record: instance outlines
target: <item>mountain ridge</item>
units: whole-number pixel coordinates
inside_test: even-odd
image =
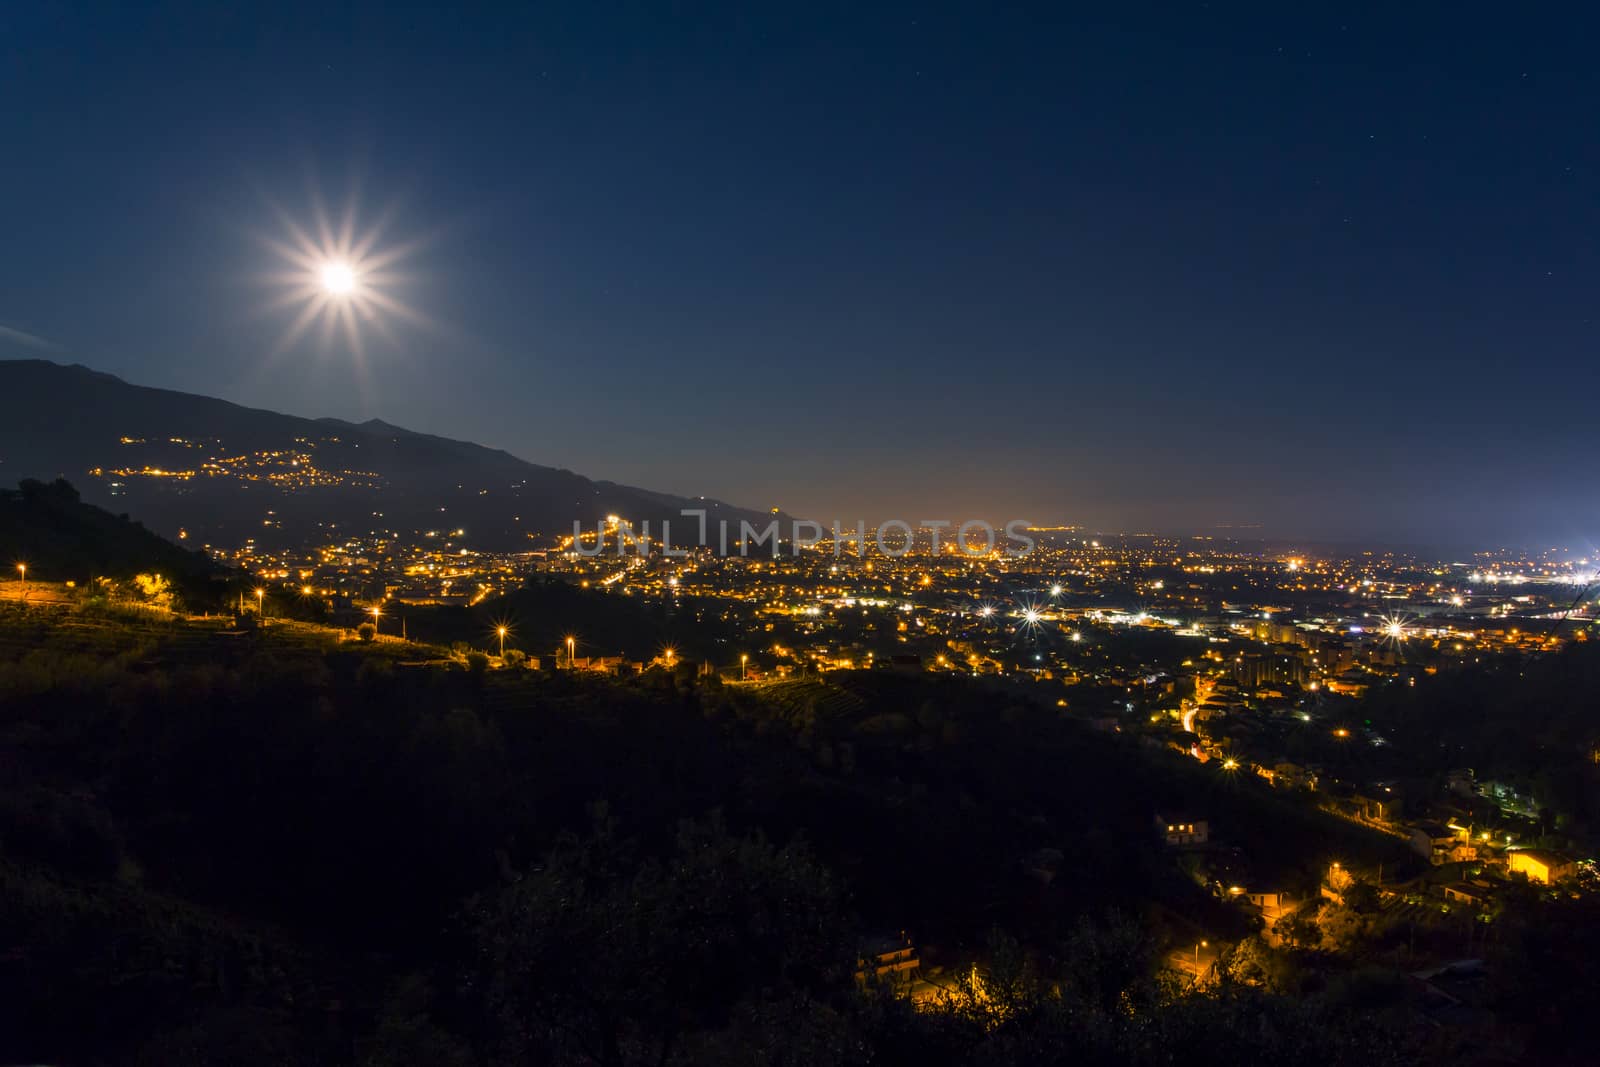
[[[475,547],[499,550],[531,547],[531,540],[571,532],[575,521],[587,527],[615,513],[655,531],[685,508],[705,508],[712,519],[771,521],[773,514],[712,499],[684,497],[587,477],[570,470],[532,463],[502,449],[408,429],[376,418],[360,423],[334,418],[291,415],[182,391],[139,385],[88,366],[29,359],[0,361],[0,392],[19,400],[0,425],[0,482],[66,477],[91,503],[128,514],[169,537],[195,536],[217,546],[253,537],[258,543],[323,541],[332,530],[358,535],[464,528]],[[683,520],[676,544],[694,524]]]

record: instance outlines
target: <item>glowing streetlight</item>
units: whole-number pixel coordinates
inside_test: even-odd
[[[741,681],[745,681],[748,659],[749,658],[748,654],[741,654]]]
[[[257,587],[254,591],[258,601],[258,619],[264,624],[265,619],[264,612],[264,600],[265,590],[261,587]]]
[[[1209,947],[1209,942],[1206,940],[1201,940],[1196,944],[1195,951],[1195,968],[1197,979],[1200,973],[1199,962],[1200,949],[1203,947]]]
[[[381,605],[377,605],[369,609],[369,613],[372,615],[374,623],[374,634],[376,635],[379,629],[381,617]]]
[[[501,659],[504,660],[504,644],[508,629],[505,625],[500,625],[496,630],[499,641],[499,654]]]
[[[568,654],[568,665],[570,670],[575,669],[575,637],[570,635],[566,637],[566,643]]]
[[[1058,584],[1053,584],[1049,590],[1049,595],[1052,597],[1059,597],[1063,591],[1063,587]]]
[[[20,588],[19,593],[19,600],[25,601],[27,589],[26,582],[26,571],[27,567],[26,563],[18,562],[17,569],[19,573]]]

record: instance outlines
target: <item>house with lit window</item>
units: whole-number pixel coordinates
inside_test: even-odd
[[[1153,819],[1158,833],[1170,847],[1183,847],[1206,844],[1209,840],[1209,824],[1207,820],[1188,813],[1164,815],[1158,812]]]
[[[870,938],[861,946],[856,974],[857,982],[862,985],[884,985],[898,989],[908,988],[915,979],[920,961],[914,945],[906,932],[902,931],[895,935],[878,935]]]
[[[1433,821],[1423,821],[1406,826],[1412,850],[1436,866],[1452,862],[1467,862],[1476,858],[1477,851],[1468,838],[1465,830]]]

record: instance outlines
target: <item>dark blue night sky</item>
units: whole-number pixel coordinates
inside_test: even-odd
[[[478,441],[597,477],[838,519],[1017,517],[1129,530],[1207,530],[1226,523],[1302,538],[1591,545],[1600,525],[1595,418],[1600,260],[1600,30],[1582,6],[1260,5],[522,4],[457,10],[450,5],[102,4],[20,2],[0,12],[0,357],[80,362],[127,377],[300,414],[371,418]],[[353,203],[358,234],[387,221],[374,247],[397,254],[384,295],[412,310],[362,325],[359,348],[315,328],[285,344],[297,308],[272,306],[289,222],[312,230],[319,198],[336,221]]]

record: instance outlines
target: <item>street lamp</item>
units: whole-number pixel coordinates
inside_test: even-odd
[[[508,631],[505,625],[497,627],[497,633],[499,640],[499,654],[501,659],[504,660],[504,642]]]
[[[1200,974],[1199,962],[1200,950],[1203,947],[1208,947],[1208,941],[1202,940],[1196,944],[1195,951],[1195,969],[1197,980]]]
[[[264,596],[265,592],[264,588],[257,587],[254,591],[258,601],[258,618],[264,626],[265,619],[264,614]]]
[[[575,669],[575,638],[570,635],[566,637],[566,642],[568,653],[568,662],[569,670]]]
[[[741,654],[741,680],[742,682],[746,680],[746,672],[748,660],[748,654]]]
[[[27,567],[26,563],[18,562],[17,567],[19,574],[19,580],[21,584],[19,592],[19,601],[25,601],[27,589],[26,584],[26,571]]]
[[[381,617],[381,605],[373,607],[369,610],[373,617],[374,621],[374,633],[376,637],[378,631]]]

